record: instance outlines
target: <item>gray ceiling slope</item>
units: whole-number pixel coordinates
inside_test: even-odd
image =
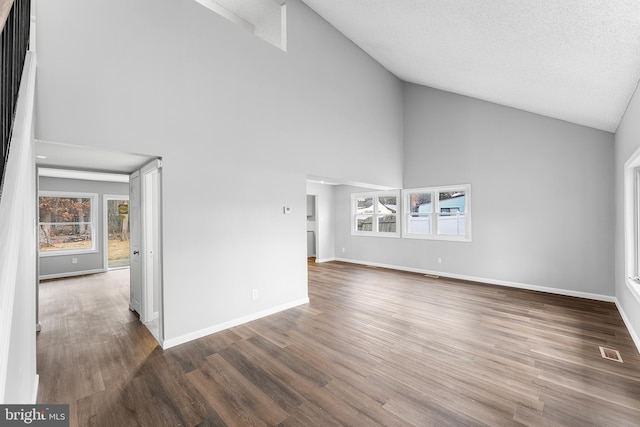
[[[465,0],[301,0],[401,80],[460,94],[611,132],[615,132],[640,77],[640,0],[499,0],[489,1]]]

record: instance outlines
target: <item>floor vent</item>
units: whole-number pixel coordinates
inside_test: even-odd
[[[611,360],[618,362],[623,363],[622,357],[621,356],[618,350],[613,349],[600,346],[599,345],[601,356],[606,359]]]

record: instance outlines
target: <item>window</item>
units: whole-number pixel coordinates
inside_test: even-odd
[[[404,211],[403,237],[414,238],[465,241],[471,241],[470,185],[461,185],[459,186],[437,187],[403,190]]]
[[[98,194],[46,192],[39,193],[39,247],[40,255],[63,255],[96,251],[95,234],[95,216],[96,212],[95,201]]]
[[[352,194],[352,234],[385,237],[399,237],[399,228],[397,219],[398,199],[397,193],[391,192],[381,192],[379,193],[358,193]]]
[[[624,187],[624,224],[625,246],[625,272],[627,279],[627,286],[636,297],[640,300],[640,150],[637,150],[625,164]]]

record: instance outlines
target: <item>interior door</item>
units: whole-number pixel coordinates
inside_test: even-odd
[[[140,315],[140,319],[156,339],[161,342],[162,333],[161,308],[161,282],[162,278],[161,257],[161,184],[160,175],[161,161],[157,159],[147,164],[140,170],[141,202],[141,255],[142,311]]]
[[[137,171],[130,175],[130,199],[129,203],[130,237],[130,309],[137,312],[142,318],[144,317],[142,299],[143,286],[142,281],[141,248],[142,244],[141,237],[141,199],[140,172]]]

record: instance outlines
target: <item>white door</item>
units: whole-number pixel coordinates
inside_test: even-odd
[[[157,159],[144,166],[140,171],[141,207],[141,264],[142,311],[140,315],[140,319],[159,343],[162,343],[163,331],[162,304],[162,255],[161,232],[161,161]]]
[[[156,181],[158,170],[154,168],[150,170],[142,169],[142,216],[143,220],[142,231],[143,253],[142,264],[143,268],[142,275],[142,286],[144,306],[143,310],[144,316],[141,313],[141,321],[146,324],[153,322],[158,316],[154,302],[156,299],[156,287],[155,285],[158,281],[156,256],[157,248],[157,213],[155,203],[157,199],[157,188]],[[155,327],[155,325],[148,325],[148,328]],[[155,331],[152,331],[155,337]]]
[[[130,223],[130,309],[137,312],[143,319],[142,291],[143,293],[142,274],[141,257],[140,253],[142,244],[141,239],[141,212],[140,208],[141,204],[140,172],[137,171],[130,175],[130,211],[129,215]]]

